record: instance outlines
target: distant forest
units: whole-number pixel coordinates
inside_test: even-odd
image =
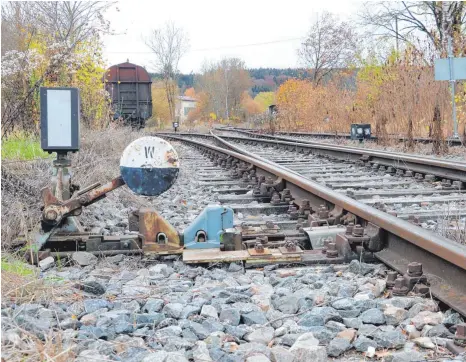
[[[248,70],[252,80],[251,95],[254,98],[258,93],[263,92],[275,91],[282,83],[291,78],[305,79],[309,77],[308,71],[304,69],[294,68],[279,69],[277,68],[252,68]],[[178,86],[182,94],[188,88],[194,87],[195,78],[196,74],[193,73],[189,74],[180,74],[178,78]],[[153,79],[161,79],[161,75],[156,73],[149,73]]]

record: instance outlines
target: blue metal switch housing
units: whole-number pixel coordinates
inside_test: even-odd
[[[233,210],[230,208],[217,205],[208,205],[202,212],[193,222],[192,224],[185,229],[183,233],[184,239],[184,245],[185,249],[196,249],[219,248],[220,246],[221,236],[225,229],[232,228],[233,226]]]

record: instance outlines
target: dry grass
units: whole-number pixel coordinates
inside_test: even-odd
[[[20,235],[28,236],[40,220],[40,190],[50,183],[52,168],[52,160],[9,160],[2,163],[1,173],[2,181],[2,206],[1,215],[2,223],[1,228],[3,249],[12,245],[13,240]],[[73,168],[73,175],[72,182],[83,188],[93,183],[98,182],[104,183],[119,175],[119,161],[123,150],[131,141],[144,135],[140,132],[134,132],[127,128],[111,129],[103,131],[95,131],[83,130],[81,137],[81,150],[71,156]]]

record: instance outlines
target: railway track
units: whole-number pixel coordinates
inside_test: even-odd
[[[466,264],[466,250],[465,246],[417,226],[429,217],[428,211],[417,218],[406,212],[396,217],[390,208],[386,212],[375,207],[371,197],[376,189],[385,207],[396,204],[395,197],[411,196],[397,202],[406,204],[418,202],[404,186],[414,183],[423,186],[418,188],[417,195],[435,204],[443,199],[457,201],[460,218],[464,215],[464,191],[461,186],[465,179],[465,165],[447,165],[447,161],[435,160],[424,161],[411,156],[393,155],[367,150],[368,157],[347,149],[338,151],[338,147],[326,146],[319,148],[304,144],[231,136],[172,134],[158,135],[180,141],[199,149],[213,161],[215,165],[198,176],[207,185],[217,185],[215,191],[226,195],[219,197],[219,201],[233,208],[237,215],[271,215],[276,217],[269,220],[269,227],[279,227],[282,233],[270,241],[298,240],[299,245],[313,249],[304,251],[301,262],[305,264],[322,263],[322,251],[337,257],[327,263],[342,262],[355,255],[369,260],[378,259],[397,272],[389,273],[388,280],[394,285],[396,294],[403,294],[415,284],[417,292],[426,292],[424,283],[430,285],[430,292],[437,298],[462,314],[466,316],[466,287],[464,283]],[[338,228],[345,223],[347,227],[346,238],[351,240],[352,250],[343,250],[340,242],[325,242],[324,238],[314,238],[313,231],[317,226],[335,224],[328,229]],[[349,193],[338,185],[350,174],[355,178],[363,178],[359,186],[352,185],[355,190]],[[389,181],[390,188],[377,187],[375,182],[387,180],[386,174],[399,176],[399,181]],[[249,227],[264,226],[265,222],[259,217]],[[447,176],[441,183],[443,189],[439,189],[432,181]],[[228,177],[218,171],[218,167],[231,171]]]
[[[228,127],[218,129],[233,130],[239,132],[252,133],[266,137],[268,137],[285,140],[294,140],[298,139],[304,142],[314,138],[323,139],[344,139],[351,140],[351,135],[346,133],[330,132],[289,132],[279,131],[272,135],[268,134],[267,132],[254,130],[245,128]],[[456,138],[447,138],[446,141],[450,146],[459,146],[464,145],[464,141]],[[433,142],[432,138],[422,137],[416,137],[412,140],[417,143],[429,144]],[[389,135],[389,139],[395,140],[400,142],[404,142],[408,141],[407,137],[403,136]],[[369,140],[375,141],[379,140],[377,136],[372,135]]]

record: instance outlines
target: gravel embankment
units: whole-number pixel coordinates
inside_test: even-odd
[[[246,269],[240,264],[215,265],[207,267],[185,265],[178,255],[155,259],[118,255],[100,259],[88,253],[76,253],[68,266],[59,261],[42,262],[40,278],[51,290],[47,297],[17,303],[8,299],[2,299],[2,357],[7,361],[40,360],[73,361],[176,362],[191,361],[254,362],[343,361],[376,360],[393,361],[453,360],[444,346],[455,331],[455,325],[463,321],[459,315],[451,311],[441,311],[433,300],[416,296],[390,297],[386,289],[385,276],[386,266],[353,262],[347,265],[281,268],[272,265],[257,269]],[[83,221],[87,226],[112,234],[124,233],[127,213],[139,205],[152,205],[169,221],[180,230],[190,223],[208,203],[216,202],[212,187],[202,187],[195,181],[199,154],[191,148],[174,143],[181,158],[180,176],[172,189],[157,198],[135,197],[123,189],[86,210]]]

